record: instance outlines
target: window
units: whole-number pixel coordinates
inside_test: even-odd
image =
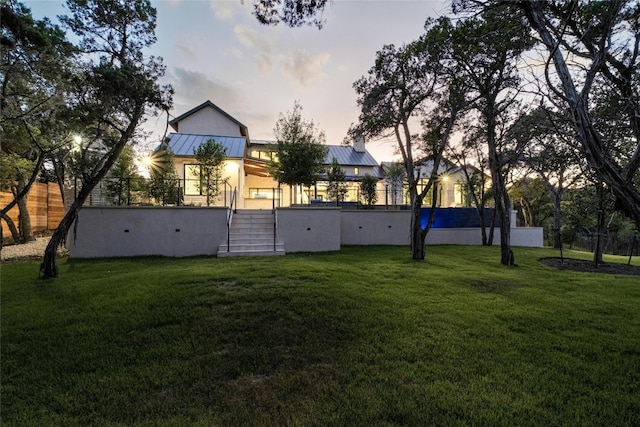
[[[466,185],[464,183],[460,182],[456,182],[454,185],[454,203],[457,205],[466,205],[467,203]]]
[[[275,200],[279,200],[281,197],[281,189],[263,188],[249,188],[249,198],[254,199],[266,199],[271,200],[275,198]]]
[[[268,151],[256,150],[254,149],[249,152],[249,157],[256,159],[267,161],[271,160],[272,159],[276,159],[275,152]]]
[[[358,167],[354,167],[354,175],[359,175],[359,169]]]
[[[184,174],[185,178],[184,189],[184,195],[202,195],[201,187],[204,187],[200,183],[201,179],[200,168],[198,165],[190,164],[184,164]]]

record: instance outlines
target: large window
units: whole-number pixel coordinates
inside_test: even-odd
[[[184,191],[185,195],[201,195],[204,193],[200,190],[204,187],[200,183],[201,179],[200,168],[198,165],[192,164],[184,164],[184,177],[185,175]]]

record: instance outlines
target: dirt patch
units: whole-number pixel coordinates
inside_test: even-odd
[[[591,272],[607,274],[630,275],[640,275],[640,267],[632,265],[621,264],[601,263],[596,267],[592,261],[566,258],[543,258],[539,260],[542,264],[562,270],[566,270],[582,272]]]

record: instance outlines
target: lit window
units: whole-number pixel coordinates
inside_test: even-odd
[[[354,169],[354,175],[359,175],[359,169],[360,168],[356,167]]]

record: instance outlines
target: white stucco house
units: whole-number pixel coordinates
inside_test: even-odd
[[[211,138],[226,148],[226,158],[223,175],[223,179],[226,183],[216,204],[222,204],[230,199],[232,191],[237,190],[236,206],[241,209],[266,209],[274,206],[286,206],[309,203],[313,200],[326,200],[326,182],[320,181],[315,187],[296,191],[285,185],[280,186],[267,172],[266,166],[272,155],[274,141],[254,140],[250,138],[248,127],[230,115],[210,101],[207,101],[168,122],[174,132],[167,135],[166,146],[173,152],[176,171],[181,181],[184,204],[189,205],[205,204],[205,197],[200,194],[198,171],[194,159],[194,149]],[[357,184],[367,173],[381,179],[380,167],[377,162],[366,149],[363,141],[356,141],[352,146],[336,145],[327,145],[328,151],[325,161],[327,167],[335,157],[341,167],[345,171],[349,188],[345,200],[357,202]]]

